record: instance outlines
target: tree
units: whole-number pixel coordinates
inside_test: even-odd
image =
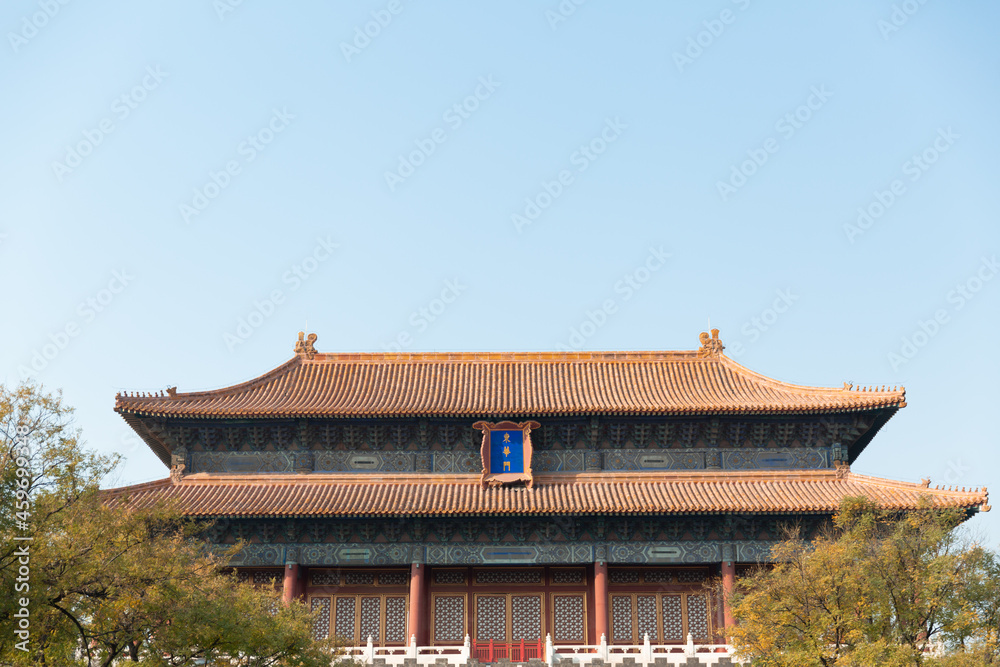
[[[1000,559],[994,552],[975,546],[971,551],[967,567],[962,572],[961,589],[962,595],[957,597],[945,611],[943,641],[950,650],[949,655],[937,661],[941,667],[961,667],[1000,664]]]
[[[738,580],[729,599],[737,625],[727,635],[742,655],[764,666],[845,665],[909,666],[927,664],[929,643],[939,639],[953,643],[960,619],[965,618],[968,632],[973,632],[975,611],[961,616],[959,610],[968,610],[969,582],[986,576],[982,549],[964,544],[955,529],[965,517],[961,510],[944,510],[923,503],[916,511],[903,513],[884,511],[863,498],[845,498],[829,530],[808,543],[793,535],[773,549],[775,564]]]
[[[331,664],[331,643],[312,640],[312,617],[302,604],[282,605],[276,591],[238,583],[234,576],[221,573],[228,554],[213,554],[198,536],[207,526],[187,520],[175,507],[165,504],[139,510],[130,507],[127,496],[107,497],[97,486],[117,465],[118,457],[100,456],[84,449],[72,424],[72,411],[63,406],[60,395],[47,394],[39,387],[24,384],[11,392],[0,386],[0,435],[3,439],[3,466],[0,470],[0,533],[3,537],[0,566],[0,663],[19,665],[109,665],[124,658],[153,665],[223,664],[250,667],[289,665],[308,667]],[[19,583],[27,587],[10,596]]]

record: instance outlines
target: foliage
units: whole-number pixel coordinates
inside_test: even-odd
[[[123,659],[153,665],[223,664],[249,667],[330,665],[332,645],[311,639],[312,616],[301,603],[282,605],[276,591],[238,583],[234,576],[221,573],[227,554],[212,554],[196,535],[206,527],[186,520],[176,508],[165,504],[141,510],[130,507],[126,496],[110,497],[98,491],[98,485],[116,466],[118,458],[86,452],[72,423],[72,411],[63,406],[60,395],[47,394],[39,387],[24,384],[12,392],[0,386],[0,430],[4,452],[0,474],[0,533],[3,537],[0,560],[0,663],[15,665],[107,665]],[[27,652],[18,649],[16,606],[22,597],[29,601],[30,638]],[[12,595],[18,574],[18,550],[26,543],[30,550],[29,590]],[[14,450],[19,427],[29,447]],[[18,525],[15,511],[27,512],[25,525]]]
[[[943,662],[930,658],[932,642],[996,656],[999,592],[995,557],[978,546],[963,544],[956,528],[965,517],[961,511],[940,509],[923,502],[917,511],[902,514],[884,511],[865,499],[845,498],[831,528],[809,543],[792,534],[772,551],[776,565],[760,569],[738,580],[729,598],[737,625],[728,632],[729,641],[757,666],[780,667],[864,665],[886,666],[991,664],[987,662]],[[948,659],[959,660],[957,653]]]

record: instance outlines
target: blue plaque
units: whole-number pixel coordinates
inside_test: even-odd
[[[503,430],[501,431],[491,431],[490,436],[491,443],[490,466],[490,473],[524,473],[523,436],[523,430]]]

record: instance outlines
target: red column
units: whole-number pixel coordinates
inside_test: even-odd
[[[283,602],[287,605],[291,604],[292,600],[299,596],[298,586],[299,576],[299,565],[296,563],[286,563],[284,572],[282,596]]]
[[[406,644],[409,645],[411,636],[416,636],[418,645],[425,641],[424,636],[425,626],[423,616],[426,565],[414,562],[411,566],[409,611],[409,625],[406,637]]]
[[[295,594],[296,599],[298,599],[303,602],[307,602],[307,588],[309,577],[309,568],[305,566],[300,566],[297,577],[297,584]]]
[[[595,632],[594,643],[599,644],[602,633],[610,643],[611,638],[608,633],[608,615],[607,611],[608,593],[607,564],[603,562],[596,562],[594,566],[595,614]]]
[[[729,602],[728,597],[732,593],[735,583],[735,566],[733,561],[723,561],[721,564],[721,570],[724,600],[723,599],[724,625],[727,629],[735,626],[735,622]]]

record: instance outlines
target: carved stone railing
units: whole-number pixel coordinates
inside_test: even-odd
[[[652,645],[647,634],[642,645],[609,645],[603,634],[599,645],[554,645],[550,635],[545,636],[544,660],[533,658],[519,664],[556,667],[671,667],[677,665],[688,667],[704,666],[723,667],[740,664],[730,646],[723,644],[695,644],[689,633],[686,644]],[[370,636],[366,646],[346,648],[334,663],[344,659],[352,659],[363,664],[376,667],[469,666],[485,664],[474,659],[470,639],[467,635],[463,645],[437,646],[417,646],[415,637],[411,637],[409,646],[375,647]],[[516,664],[505,659],[504,664]]]

